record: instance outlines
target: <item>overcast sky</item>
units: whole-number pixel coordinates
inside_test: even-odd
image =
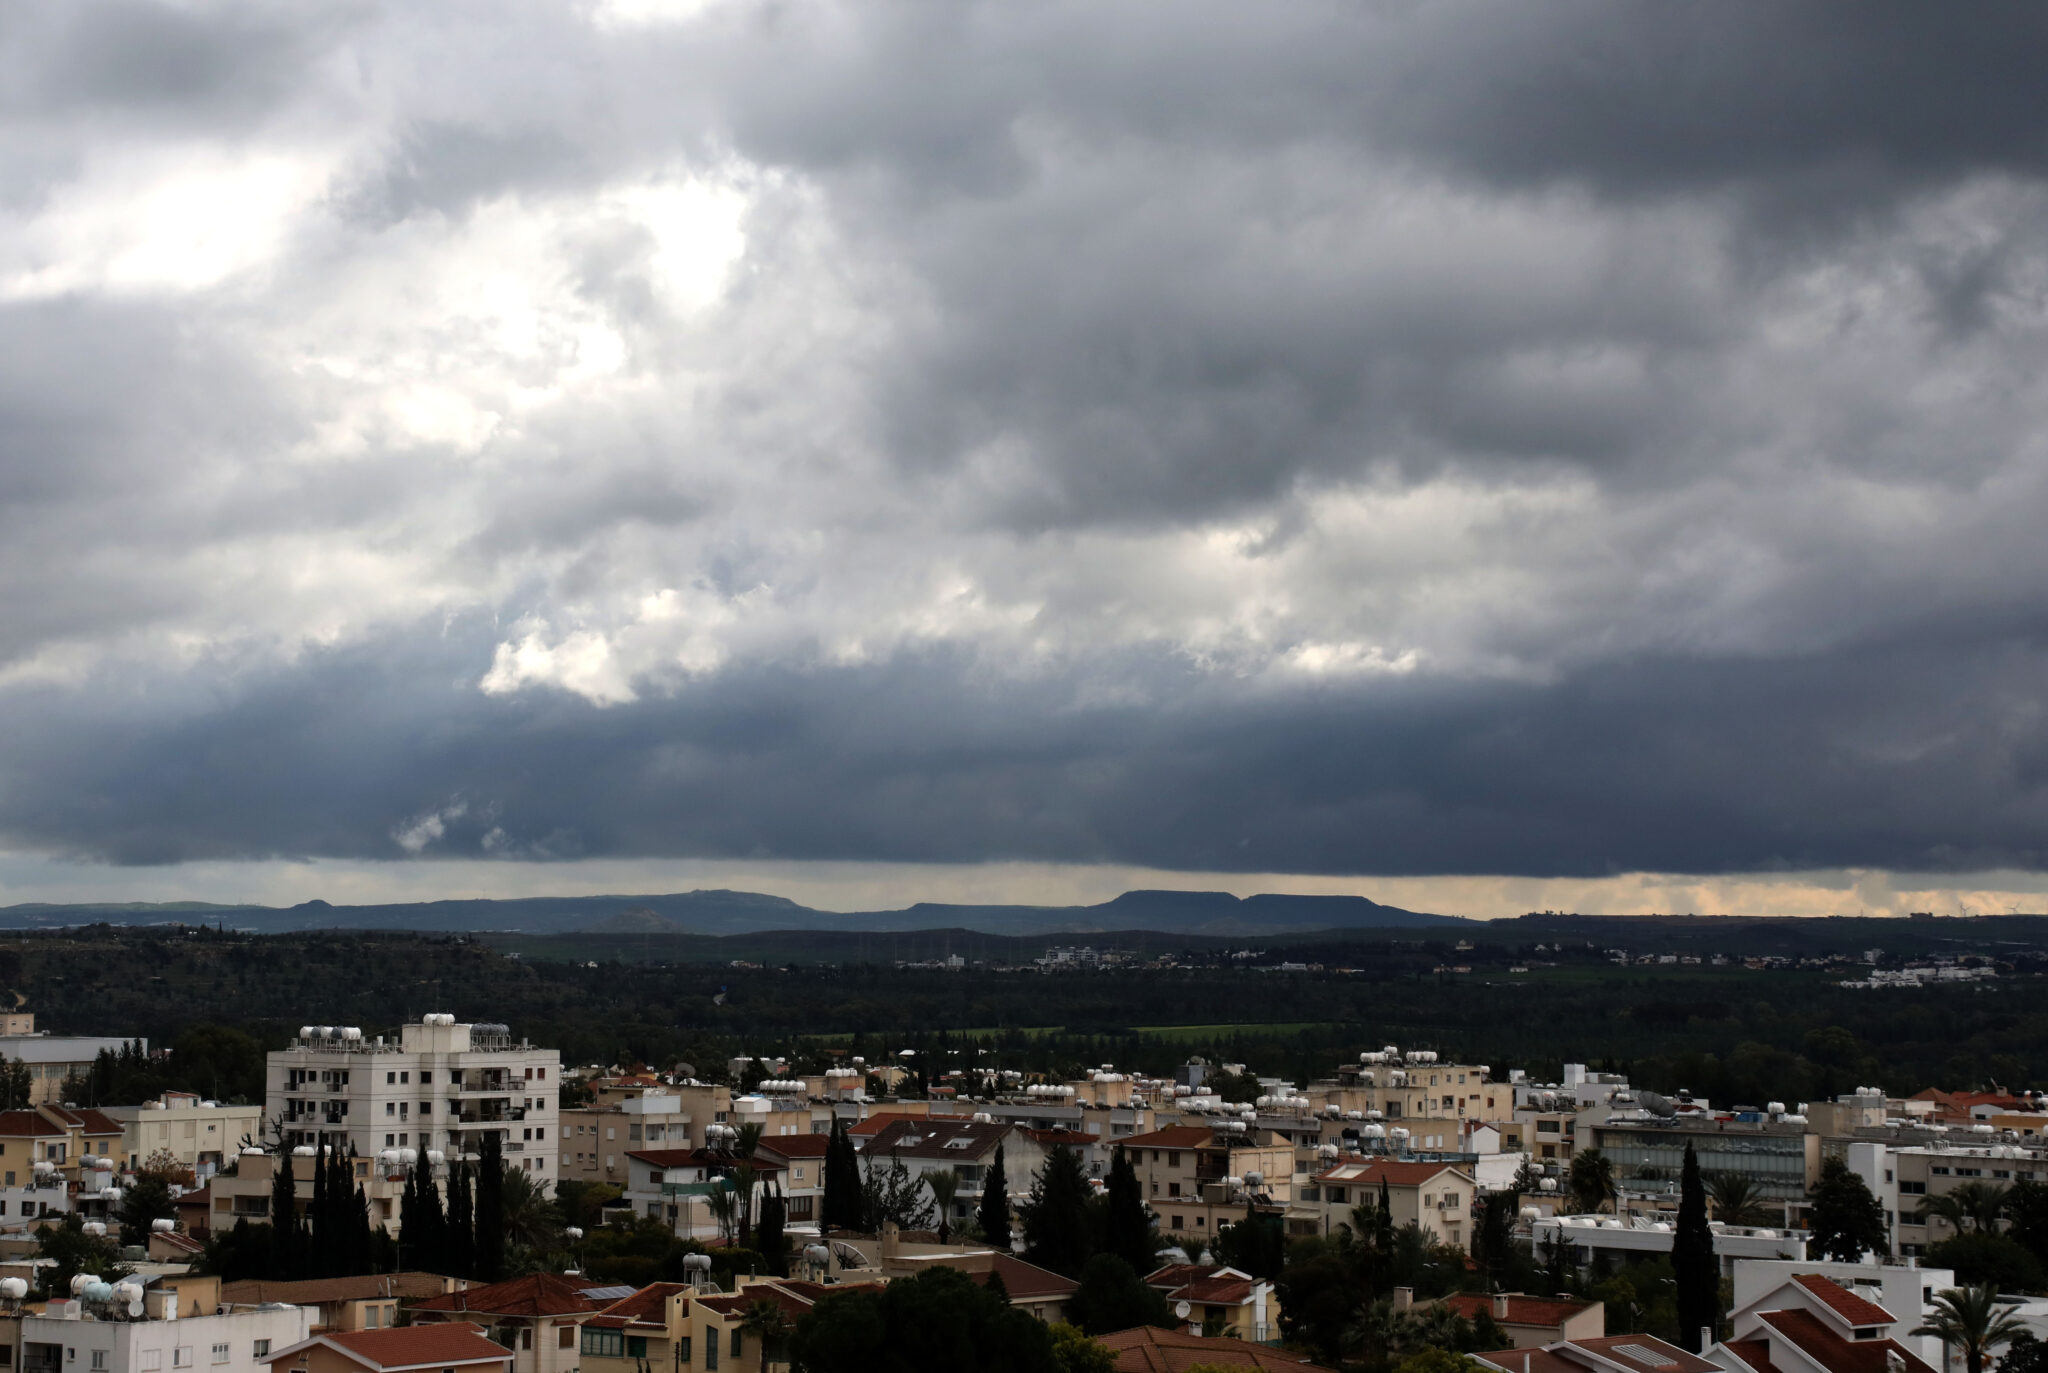
[[[1148,883],[1359,891],[1460,913],[1692,902],[1805,911],[2027,900],[2048,850],[2048,82],[2048,12],[2034,5],[1549,3],[1126,4],[599,0],[418,5],[24,0],[0,13],[0,898],[385,896],[736,881],[839,907],[929,894],[1040,900]]]

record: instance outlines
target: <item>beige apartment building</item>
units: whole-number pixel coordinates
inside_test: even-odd
[[[203,1100],[195,1094],[173,1092],[139,1106],[106,1107],[104,1114],[123,1126],[119,1155],[123,1167],[131,1170],[159,1160],[167,1160],[189,1171],[202,1182],[235,1158],[244,1140],[260,1138],[263,1128],[262,1107],[254,1105],[227,1105]]]
[[[1213,1236],[1220,1225],[1243,1219],[1248,1203],[1268,1207],[1284,1206],[1292,1194],[1296,1151],[1292,1143],[1270,1131],[1235,1133],[1217,1125],[1176,1125],[1121,1139],[1145,1200],[1157,1217],[1162,1233],[1202,1239]]]
[[[1473,1178],[1462,1166],[1448,1163],[1383,1159],[1345,1161],[1319,1172],[1299,1188],[1286,1214],[1289,1235],[1332,1234],[1340,1226],[1350,1226],[1352,1208],[1361,1204],[1378,1205],[1383,1187],[1395,1227],[1414,1223],[1442,1242],[1464,1249],[1470,1240],[1477,1187]]]
[[[1433,1051],[1404,1052],[1391,1048],[1363,1053],[1358,1063],[1341,1066],[1335,1079],[1313,1082],[1303,1093],[1338,1108],[1345,1117],[1377,1111],[1388,1122],[1433,1119],[1502,1121],[1514,1118],[1514,1097],[1512,1084],[1490,1082],[1488,1065],[1442,1063]]]

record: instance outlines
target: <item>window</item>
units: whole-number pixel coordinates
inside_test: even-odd
[[[253,1352],[255,1359],[260,1360],[267,1358],[271,1352],[272,1342],[268,1339],[254,1340]]]
[[[1177,1214],[1172,1217],[1172,1227],[1176,1230],[1184,1229],[1184,1218]]]
[[[1177,1181],[1168,1183],[1168,1195],[1171,1197],[1179,1197],[1181,1194],[1181,1184]]]
[[[214,1343],[211,1348],[211,1364],[223,1364],[229,1362],[229,1345],[225,1343]]]
[[[534,1135],[535,1139],[543,1142],[546,1138],[546,1131],[544,1126],[535,1128]]]
[[[531,1326],[520,1328],[520,1349],[530,1351],[533,1347],[533,1330]]]
[[[1180,1156],[1178,1151],[1169,1151],[1167,1157],[1167,1166],[1172,1167],[1176,1167],[1180,1166]]]
[[[160,1373],[162,1367],[163,1350],[143,1350],[140,1357],[140,1367],[141,1373]]]
[[[719,1366],[719,1345],[717,1331],[714,1329],[707,1334],[705,1369],[710,1370],[716,1370]]]
[[[91,1351],[91,1368],[95,1370],[106,1370],[108,1351],[96,1349]]]
[[[373,1305],[364,1308],[364,1329],[369,1330],[379,1329],[381,1325],[381,1306]]]
[[[577,1331],[579,1327],[572,1324],[565,1324],[557,1328],[557,1347],[561,1349],[570,1349],[575,1347]]]
[[[397,1076],[395,1070],[391,1071],[387,1071],[386,1078],[388,1085],[395,1085],[397,1081]]]
[[[737,1327],[731,1331],[730,1348],[730,1354],[736,1359],[742,1355],[743,1349],[743,1331]]]
[[[386,1113],[387,1117],[394,1117],[397,1113],[397,1103],[388,1101],[386,1103]]]
[[[647,1339],[643,1336],[628,1336],[627,1341],[627,1356],[634,1358],[645,1358],[647,1351]]]
[[[430,1085],[432,1081],[432,1074],[431,1070],[421,1070],[419,1080],[421,1085]]]
[[[599,1357],[622,1357],[624,1352],[624,1337],[621,1331],[594,1329],[586,1326],[582,1328],[581,1353],[586,1356]],[[575,1327],[564,1327],[564,1334]]]
[[[1901,1195],[1924,1195],[1926,1191],[1926,1182],[1919,1181],[1903,1180],[1898,1185]]]
[[[681,1335],[676,1342],[676,1359],[679,1364],[689,1364],[692,1359],[692,1337],[688,1335]]]
[[[399,1079],[402,1084],[410,1085],[410,1071],[400,1071]]]
[[[193,1352],[191,1346],[176,1346],[173,1352],[173,1367],[191,1367],[193,1360]]]

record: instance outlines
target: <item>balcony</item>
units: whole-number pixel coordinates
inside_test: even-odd
[[[446,1119],[463,1124],[496,1124],[515,1123],[525,1120],[527,1113],[527,1108],[503,1106],[492,1109],[473,1110],[452,1114]]]

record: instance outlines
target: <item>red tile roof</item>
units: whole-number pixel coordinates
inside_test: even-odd
[[[79,1127],[87,1136],[118,1135],[123,1133],[123,1127],[95,1108],[75,1108],[52,1105],[47,1108],[69,1124]]]
[[[1886,1373],[1889,1353],[1896,1351],[1905,1359],[1906,1373],[1934,1373],[1929,1365],[1892,1339],[1851,1341],[1841,1335],[1818,1317],[1802,1309],[1759,1313],[1761,1321],[1829,1373]]]
[[[464,1322],[420,1324],[390,1329],[327,1333],[273,1354],[268,1361],[274,1368],[312,1345],[321,1344],[336,1349],[363,1366],[376,1371],[491,1364],[510,1368],[513,1352],[484,1337],[479,1326]]]
[[[1069,1295],[1079,1287],[1077,1282],[1062,1275],[1006,1254],[998,1253],[994,1257],[993,1270],[999,1274],[1012,1299],[1023,1298],[1038,1300]],[[986,1274],[974,1275],[978,1285],[986,1285],[988,1279]]]
[[[1590,1308],[1595,1303],[1535,1297],[1518,1294],[1504,1294],[1507,1299],[1507,1315],[1504,1319],[1507,1324],[1547,1327],[1561,1327],[1566,1320]],[[1494,1313],[1494,1298],[1484,1294],[1466,1293],[1445,1297],[1441,1303],[1469,1320],[1476,1319],[1481,1312]]]
[[[417,1313],[460,1313],[469,1312],[505,1316],[574,1316],[599,1311],[605,1303],[586,1297],[578,1285],[554,1274],[536,1274],[451,1293],[419,1302],[413,1309]]]
[[[390,1296],[407,1299],[432,1297],[444,1294],[447,1280],[438,1275],[420,1272],[395,1273],[290,1281],[248,1279],[222,1284],[219,1299],[228,1305],[254,1305],[266,1302],[280,1302],[297,1305],[317,1305]]]
[[[1170,1300],[1184,1300],[1194,1303],[1221,1305],[1239,1305],[1253,1300],[1255,1283],[1247,1277],[1227,1272],[1196,1279],[1168,1294]]]
[[[689,1284],[658,1282],[642,1288],[630,1296],[622,1298],[605,1307],[600,1314],[591,1318],[586,1324],[601,1328],[623,1328],[631,1323],[659,1328],[665,1326],[668,1302],[674,1295],[690,1293],[693,1289]]]
[[[1821,1275],[1815,1274],[1799,1274],[1792,1280],[1854,1328],[1893,1324],[1896,1318],[1887,1310]]]
[[[1215,1140],[1215,1130],[1207,1126],[1176,1125],[1165,1127],[1143,1134],[1124,1137],[1119,1142],[1127,1148],[1190,1149],[1212,1145]]]
[[[1063,1129],[1035,1129],[1025,1128],[1021,1131],[1026,1137],[1042,1145],[1062,1144],[1074,1148],[1091,1147],[1101,1142],[1099,1137],[1085,1132]]]
[[[1097,1337],[1115,1356],[1118,1373],[1181,1373],[1198,1364],[1250,1368],[1264,1371],[1309,1370],[1313,1373],[1328,1373],[1322,1366],[1311,1364],[1298,1355],[1242,1340],[1219,1337],[1200,1337],[1153,1327],[1143,1326]]]
[[[702,1167],[730,1167],[742,1161],[729,1153],[701,1148],[628,1151],[628,1157],[639,1160],[655,1168]],[[781,1172],[781,1165],[757,1159],[750,1160],[759,1173]]]
[[[1164,1290],[1172,1290],[1198,1278],[1208,1276],[1218,1271],[1222,1265],[1187,1263],[1166,1264],[1145,1276],[1144,1281],[1150,1286]]]
[[[1781,1373],[1769,1358],[1769,1341],[1760,1339],[1725,1340],[1722,1347],[1731,1352],[1754,1373]]]
[[[848,1133],[855,1137],[868,1137],[877,1133],[893,1121],[904,1120],[925,1120],[930,1118],[923,1113],[891,1112],[876,1112],[849,1127]]]
[[[46,1119],[35,1110],[0,1111],[0,1136],[13,1137],[36,1137],[64,1135],[64,1128]]]
[[[1458,1165],[1439,1162],[1423,1162],[1374,1159],[1339,1164],[1316,1177],[1317,1182],[1327,1181],[1340,1185],[1356,1185],[1377,1187],[1383,1178],[1391,1186],[1420,1186],[1447,1172],[1462,1172]]]

